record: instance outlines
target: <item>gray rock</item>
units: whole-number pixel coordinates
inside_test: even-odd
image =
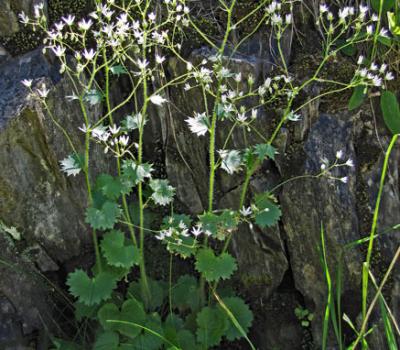
[[[33,79],[33,89],[44,83],[51,91],[47,99],[49,110],[65,129],[78,151],[83,150],[83,135],[76,127],[82,124],[81,110],[76,102],[67,102],[64,96],[72,94],[71,85],[60,77],[56,66],[51,65],[42,55],[40,51],[35,51],[0,66],[0,154],[0,220],[7,226],[13,226],[21,235],[21,241],[17,244],[21,249],[17,251],[8,243],[12,238],[7,234],[0,232],[0,259],[15,264],[18,268],[1,267],[0,295],[5,295],[14,306],[24,334],[42,328],[44,324],[52,329],[54,290],[44,284],[39,272],[58,270],[58,265],[84,254],[91,245],[91,235],[88,227],[84,221],[84,214],[87,203],[86,187],[82,176],[68,178],[61,172],[59,161],[71,153],[70,147],[61,131],[57,127],[41,103],[33,98],[27,89],[19,82],[23,79]],[[91,167],[93,177],[102,169],[108,169],[107,160],[100,149],[95,146],[92,149]],[[98,108],[88,108],[88,114],[92,124],[101,113]]]
[[[17,16],[11,8],[10,0],[4,0],[0,2],[0,36],[7,36],[12,34],[18,31],[19,29],[18,20]]]
[[[337,177],[349,176],[349,180],[347,184],[325,178],[297,180],[284,185],[281,201],[283,214],[282,219],[286,234],[287,243],[290,255],[290,261],[296,287],[306,299],[308,308],[316,312],[316,320],[313,324],[315,328],[313,333],[316,345],[320,344],[322,316],[327,301],[325,279],[320,261],[321,231],[321,225],[323,225],[328,260],[331,276],[335,276],[336,271],[343,246],[360,238],[358,226],[355,189],[355,170],[350,167],[336,169],[333,175]],[[317,121],[312,127],[304,146],[305,153],[304,170],[305,174],[316,174],[320,172],[321,159],[325,157],[334,162],[336,151],[343,150],[346,157],[355,159],[355,153],[352,135],[352,124],[347,115],[342,120],[338,116],[321,115]],[[362,258],[359,249],[355,248],[344,253],[345,280],[343,293],[358,293]]]
[[[9,36],[17,32],[22,28],[22,23],[20,26],[18,15],[23,12],[32,19],[34,15],[34,6],[43,3],[44,7],[44,12],[47,16],[47,0],[2,0],[0,3],[0,37]]]

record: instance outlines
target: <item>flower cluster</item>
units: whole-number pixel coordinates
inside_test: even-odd
[[[347,183],[349,179],[348,180],[348,176],[338,177],[334,176],[333,174],[333,170],[338,168],[345,167],[350,167],[350,168],[354,167],[354,163],[352,159],[350,158],[346,159],[343,151],[341,150],[340,150],[336,152],[336,155],[335,160],[332,164],[327,158],[322,158],[321,161],[322,162],[320,167],[321,171],[321,173],[316,177],[326,177],[333,180],[337,180],[343,183]]]
[[[367,66],[365,64],[366,60],[363,56],[359,56],[357,63],[358,64],[358,68],[355,73],[356,78],[360,79],[363,85],[370,86],[380,87],[384,86],[385,82],[389,81],[394,79],[394,74],[388,70],[388,65],[384,63],[379,66],[379,65],[374,62]]]
[[[361,33],[364,29],[367,38],[373,35],[375,31],[375,24],[379,19],[376,13],[369,15],[371,11],[368,6],[361,4],[357,7],[351,6],[346,6],[338,10],[337,16],[330,10],[327,4],[320,4],[319,9],[319,17],[316,23],[321,25],[325,32],[331,35],[338,32],[338,34],[349,28],[353,29],[355,33]],[[379,34],[382,37],[387,37],[388,33],[387,29],[381,27]]]

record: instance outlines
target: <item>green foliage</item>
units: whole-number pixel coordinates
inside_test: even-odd
[[[163,206],[171,203],[172,202],[175,191],[173,187],[169,185],[169,180],[153,179],[150,182],[150,187],[153,191],[153,193],[151,197],[156,204],[161,205]]]
[[[250,327],[251,327],[253,320],[253,314],[246,303],[240,298],[236,297],[231,297],[223,299],[224,303],[229,310],[237,321],[245,333],[247,334]],[[227,329],[225,333],[226,338],[231,341],[242,338],[244,336],[241,332],[233,322],[229,318],[229,324]]]
[[[314,318],[314,314],[312,313],[307,309],[301,307],[297,307],[296,309],[295,307],[295,314],[298,319],[301,323],[301,326],[306,328],[309,327],[311,322]]]
[[[102,333],[97,337],[93,350],[119,350],[119,341],[120,341],[118,333],[110,331],[109,331]]]
[[[267,158],[274,160],[277,153],[277,152],[276,148],[269,144],[258,144],[254,146],[254,152],[257,156],[260,161],[262,161]]]
[[[118,204],[110,201],[106,201],[102,206],[100,210],[94,207],[89,207],[86,212],[86,223],[90,224],[93,229],[98,230],[103,230],[112,229],[117,221],[121,213],[121,211]]]
[[[379,13],[381,4],[382,2],[382,9],[383,13],[386,13],[388,11],[389,11],[394,8],[396,0],[371,0],[371,4],[373,9],[378,13]]]
[[[101,301],[109,299],[111,296],[112,291],[116,288],[116,280],[114,276],[106,272],[102,272],[95,276],[96,277],[91,278],[82,270],[78,269],[68,275],[67,284],[69,287],[69,291],[74,297],[78,298],[79,302],[84,304],[88,306],[99,304]]]
[[[120,65],[118,65],[110,67],[110,71],[113,75],[117,75],[118,76],[122,74],[127,74],[128,72],[124,66]]]
[[[354,88],[353,93],[349,101],[348,108],[350,111],[355,109],[361,106],[362,102],[363,103],[366,96],[365,91],[365,86],[363,85],[358,85],[358,86]]]
[[[96,188],[101,191],[104,196],[111,200],[115,200],[119,198],[123,194],[129,194],[132,188],[131,184],[127,180],[126,178],[122,177],[114,177],[108,174],[102,174],[97,177],[96,183]]]
[[[386,91],[382,93],[380,101],[381,108],[386,125],[393,134],[400,134],[400,110],[398,101],[395,94],[389,91]]]
[[[199,221],[201,225],[204,232],[209,232],[210,236],[222,240],[224,240],[227,234],[236,228],[238,224],[238,220],[237,213],[231,210],[223,210],[221,214],[217,214],[209,212],[203,214],[199,216]]]
[[[151,174],[153,171],[152,165],[148,163],[137,164],[135,161],[131,160],[125,160],[122,166],[124,179],[125,179],[131,183],[132,183],[132,186],[144,181],[147,179],[151,179],[152,175]]]
[[[194,276],[187,275],[183,275],[178,279],[177,283],[173,286],[172,291],[172,303],[174,307],[177,307],[181,310],[192,309],[190,310],[194,311],[198,309],[200,300],[199,295],[199,289],[198,285],[197,280]]]
[[[255,221],[257,225],[263,228],[272,226],[276,224],[280,218],[281,214],[281,211],[278,205],[274,203],[272,199],[268,193],[264,193],[256,196],[255,199],[255,204],[256,208],[255,213]]]
[[[167,283],[149,278],[148,277],[147,281],[150,291],[150,300],[147,306],[149,310],[155,310],[161,307],[163,303],[166,296],[167,288],[168,287]],[[128,290],[128,295],[133,297],[143,302],[142,298],[141,281],[135,281],[130,284]]]
[[[203,344],[206,348],[218,345],[229,326],[229,324],[225,314],[220,308],[212,307],[205,307],[197,314],[196,320],[198,328],[196,332],[197,341]]]
[[[144,325],[146,320],[146,314],[141,303],[134,298],[131,298],[123,303],[120,310],[114,303],[108,303],[102,306],[98,312],[99,322],[105,330],[114,331],[133,339],[139,335],[142,330],[140,327],[136,327],[129,324],[112,322],[109,321],[119,321],[128,322],[140,325]]]
[[[91,89],[85,93],[83,97],[83,101],[88,102],[90,106],[94,106],[101,103],[103,99],[103,96],[100,91],[99,91],[95,89]]]
[[[208,282],[212,282],[217,281],[221,279],[227,279],[236,271],[237,267],[235,259],[228,253],[223,253],[219,256],[215,256],[214,251],[210,248],[203,248],[197,253],[195,266],[197,271],[201,273]]]
[[[108,263],[110,265],[118,267],[122,267],[128,269],[135,265],[139,264],[140,258],[140,254],[139,249],[131,244],[126,244],[125,234],[120,231],[114,230],[110,232],[105,234],[101,243],[102,252]]]

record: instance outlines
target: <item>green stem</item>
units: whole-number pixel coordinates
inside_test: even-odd
[[[142,182],[139,182],[138,187],[139,215],[139,240],[140,262],[139,264],[140,268],[140,282],[142,295],[143,299],[148,306],[151,296],[147,277],[145,264],[144,243],[144,212],[143,191],[143,187]],[[142,121],[139,129],[138,152],[138,165],[141,165],[143,161],[143,142],[144,122],[147,111],[148,103],[148,94],[147,77],[144,71],[143,86],[143,99],[144,103],[142,109]],[[147,33],[148,32],[144,31],[142,51],[142,61],[146,60],[146,51]],[[144,22],[146,19],[146,10],[142,14]]]
[[[373,245],[378,222],[380,207],[383,191],[389,163],[390,156],[393,149],[399,136],[398,134],[392,136],[392,138],[388,148],[385,155],[380,181],[380,184],[376,202],[374,211],[373,220],[370,233],[370,237],[365,266],[366,271],[370,270],[371,256],[372,258]],[[368,279],[368,275],[364,277],[365,273],[363,274],[362,297],[362,313],[363,319],[365,319],[367,310]]]
[[[109,76],[110,68],[107,59],[107,53],[104,47],[103,52],[104,61],[106,62],[105,71],[105,95],[107,110],[107,114],[109,119],[110,125],[114,125],[113,118],[113,111],[111,106],[110,97],[110,90],[109,92],[110,82]],[[122,196],[122,201],[124,213],[127,222],[132,223],[129,211],[127,200],[125,193]],[[130,233],[131,239],[135,247],[137,247],[137,242],[133,226],[129,225],[128,228]],[[117,170],[119,177],[121,174],[121,164],[120,157],[118,156],[116,158],[117,166]],[[116,145],[117,149],[117,153],[119,154],[119,147],[118,142]]]
[[[84,163],[84,167],[83,171],[85,176],[85,180],[87,188],[89,205],[91,205],[93,201],[91,186],[89,168],[90,146],[90,133],[86,132],[85,137],[85,148]],[[100,273],[102,270],[102,265],[100,256],[100,252],[97,234],[96,235],[96,230],[92,230],[92,238],[95,252],[96,260],[97,265]],[[80,105],[84,118],[86,128],[89,128],[89,119],[81,96],[79,99]]]

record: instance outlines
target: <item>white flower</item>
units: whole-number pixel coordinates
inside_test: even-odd
[[[164,231],[160,231],[160,233],[154,237],[159,240],[164,240],[165,238],[165,233]]]
[[[385,75],[384,79],[390,81],[388,80],[393,80],[394,78],[394,76],[392,72],[387,72]]]
[[[60,57],[64,56],[66,50],[65,47],[62,47],[58,45],[52,48],[52,49],[54,53],[57,57]]]
[[[102,139],[103,141],[103,136],[108,134],[107,140],[110,134],[106,132],[106,128],[103,126],[98,126],[91,130],[93,138],[95,138]]]
[[[235,74],[234,78],[235,82],[240,83],[242,79],[242,73],[240,72],[236,74]]]
[[[342,158],[344,154],[343,150],[340,150],[336,152],[336,158],[338,159],[342,159]]]
[[[155,58],[157,64],[161,64],[165,61],[165,57],[163,56],[156,55]]]
[[[33,80],[31,79],[25,79],[21,81],[22,84],[28,88],[30,88],[32,85]]]
[[[359,7],[359,9],[361,13],[362,14],[364,15],[368,12],[369,8],[370,7],[361,4]]]
[[[381,86],[382,84],[382,78],[378,77],[379,76],[374,76],[372,80],[372,84],[377,87]]]
[[[48,95],[50,91],[50,89],[49,91],[43,83],[41,89],[37,89],[36,91],[41,98],[45,99]]]
[[[129,141],[129,137],[124,135],[123,135],[119,137],[119,143],[124,147],[126,147],[128,145]]]
[[[286,24],[291,24],[292,22],[292,14],[286,14],[285,19]]]
[[[79,98],[73,91],[72,95],[68,95],[64,97],[68,100],[66,101],[70,102],[76,100],[80,99]]]
[[[150,101],[154,104],[160,106],[168,100],[164,98],[160,95],[156,94],[150,97]]]
[[[357,63],[359,65],[361,65],[362,64],[364,60],[364,56],[360,55],[358,58]]]
[[[89,52],[86,48],[83,53],[84,58],[88,61],[91,61],[94,57],[96,53],[95,52],[93,49],[90,49]]]
[[[112,132],[110,133],[114,135],[116,134],[120,131],[120,127],[115,126],[117,125],[111,125],[113,126],[109,126],[109,131]]]
[[[247,117],[245,113],[238,113],[237,118],[236,116],[237,121],[239,121],[241,123],[245,123],[247,119]]]
[[[149,62],[146,60],[142,60],[138,59],[137,64],[140,69],[143,70],[148,66]]]
[[[85,31],[89,30],[93,23],[91,19],[87,20],[83,19],[78,23],[79,28],[84,31]]]
[[[379,71],[379,72],[383,74],[386,70],[388,66],[387,64],[383,63],[380,68]]]
[[[203,233],[202,229],[200,225],[196,225],[198,226],[193,227],[191,231],[192,234],[196,237],[197,237],[202,233]]]
[[[373,22],[377,22],[379,19],[378,15],[374,13],[371,18],[371,19]]]
[[[381,28],[379,35],[383,37],[389,37],[388,32],[389,31],[385,28]]]
[[[354,163],[352,159],[348,159],[345,164],[345,165],[349,167],[353,167],[354,165]]]
[[[82,127],[78,127],[78,129],[84,133],[86,133],[90,132],[90,125],[86,126],[87,125],[83,124]]]
[[[149,20],[152,22],[154,22],[156,18],[156,16],[154,12],[151,12],[148,16]]]
[[[374,26],[372,25],[368,25],[366,28],[367,33],[368,35],[372,35],[374,30]]]
[[[339,179],[341,182],[346,183],[348,182],[348,177],[346,176],[347,177],[343,177]]]
[[[23,11],[17,16],[20,18],[20,22],[26,25],[27,24],[29,23],[29,18]]]
[[[322,4],[319,6],[319,10],[321,14],[329,11],[329,9],[327,5],[326,4]]]
[[[365,68],[364,68],[359,71],[359,75],[364,78],[367,76],[368,72],[369,71]]]
[[[191,131],[192,132],[199,136],[203,136],[207,133],[209,129],[208,124],[208,119],[205,113],[200,114],[196,113],[194,117],[191,117],[185,120],[188,124]]]
[[[75,16],[70,15],[67,17],[62,17],[62,18],[66,24],[70,26],[74,23],[75,17]]]
[[[220,156],[222,161],[221,166],[221,168],[225,170],[228,174],[232,174],[240,170],[240,166],[242,162],[241,156],[239,151],[237,150],[219,150],[218,152]]]
[[[281,24],[282,23],[282,19],[281,15],[274,13],[271,18],[271,20],[272,24],[277,25]]]
[[[248,216],[252,214],[252,210],[251,207],[246,208],[244,205],[240,211],[240,214],[244,216],[244,217]]]
[[[296,114],[292,111],[287,115],[287,119],[291,121],[296,122],[301,120],[301,115],[297,113]]]
[[[370,68],[370,70],[374,71],[378,70],[378,67],[376,63],[374,62],[372,62]]]

